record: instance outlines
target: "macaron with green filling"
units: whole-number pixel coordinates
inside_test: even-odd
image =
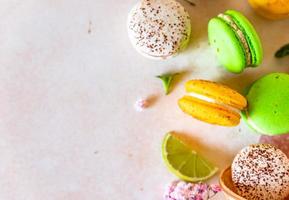
[[[239,12],[234,10],[228,10],[224,13],[222,13],[215,17],[210,20],[208,26],[208,31],[209,43],[214,49],[221,64],[229,71],[233,73],[240,73],[247,67],[255,67],[261,64],[263,57],[263,51],[261,41],[255,29],[246,17]]]
[[[242,116],[249,126],[257,132],[261,134],[268,135],[276,135],[285,134],[289,132],[289,74],[281,73],[273,73],[266,75],[254,82],[251,86],[246,96],[248,103],[247,109],[243,111]]]

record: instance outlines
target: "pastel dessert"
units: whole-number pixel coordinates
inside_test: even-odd
[[[249,126],[257,132],[262,134],[269,135],[275,135],[284,134],[289,132],[289,75],[284,73],[273,73],[266,75],[261,78],[253,83],[248,92],[246,96],[248,103],[248,108],[244,111],[242,116]]]
[[[281,19],[288,18],[289,16],[289,0],[249,0],[250,5],[255,9],[257,13],[266,18],[271,19]]]
[[[231,174],[233,183],[235,187],[236,193],[240,196],[248,200],[283,200],[289,196],[289,161],[286,155],[280,150],[269,144],[256,144],[245,147],[241,150],[234,159],[231,168]]]
[[[181,4],[174,0],[141,0],[129,13],[127,25],[129,37],[131,42],[137,51],[148,58],[161,59],[165,59],[177,54],[177,53],[186,48],[190,40],[191,28],[190,16]]]
[[[227,86],[215,82],[204,80],[191,80],[186,83],[185,87],[187,94],[178,101],[178,104],[182,111],[197,119],[211,124],[215,124],[223,126],[235,126],[239,124],[241,116],[240,117],[239,111],[244,109],[247,105],[246,99],[240,94]]]
[[[209,21],[208,28],[208,34],[210,45],[213,47],[220,62],[228,71],[235,73],[240,73],[247,67],[255,67],[261,64],[263,57],[263,51],[260,39],[255,29],[246,17],[239,12],[233,10],[229,10],[224,13],[219,14],[218,16],[213,18]]]

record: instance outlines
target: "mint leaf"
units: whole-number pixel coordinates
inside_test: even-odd
[[[279,58],[289,55],[289,44],[287,44],[283,46],[275,53],[275,57]]]
[[[160,79],[161,79],[163,85],[164,91],[165,89],[165,94],[167,95],[169,94],[171,85],[173,80],[176,75],[178,75],[178,73],[173,73],[175,74],[170,74],[160,75],[156,77]]]

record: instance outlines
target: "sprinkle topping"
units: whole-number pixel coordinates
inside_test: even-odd
[[[128,30],[130,38],[135,47],[141,52],[149,56],[156,57],[161,57],[165,58],[170,56],[176,53],[181,49],[185,47],[189,40],[191,31],[191,27],[189,14],[187,13],[182,5],[174,0],[143,0],[133,8],[129,16],[128,23]]]
[[[236,187],[238,194],[243,197],[250,200],[279,200],[283,199],[289,195],[289,161],[286,155],[280,150],[268,144],[255,144],[257,145],[252,145],[245,148],[236,156],[232,164],[232,179]]]

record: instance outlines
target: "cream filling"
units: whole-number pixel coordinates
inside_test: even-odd
[[[215,99],[193,92],[189,92],[191,93],[187,93],[186,96],[190,96],[204,101],[215,104],[219,105],[231,111],[235,112],[240,113],[240,109],[239,111],[238,109],[231,106],[215,100]]]
[[[240,29],[238,26],[230,16],[225,14],[219,14],[218,17],[222,19],[232,27],[236,34],[239,40],[240,40],[244,50],[245,50],[246,63],[247,65],[251,65],[252,63],[251,53],[250,50],[249,45],[244,34]]]

